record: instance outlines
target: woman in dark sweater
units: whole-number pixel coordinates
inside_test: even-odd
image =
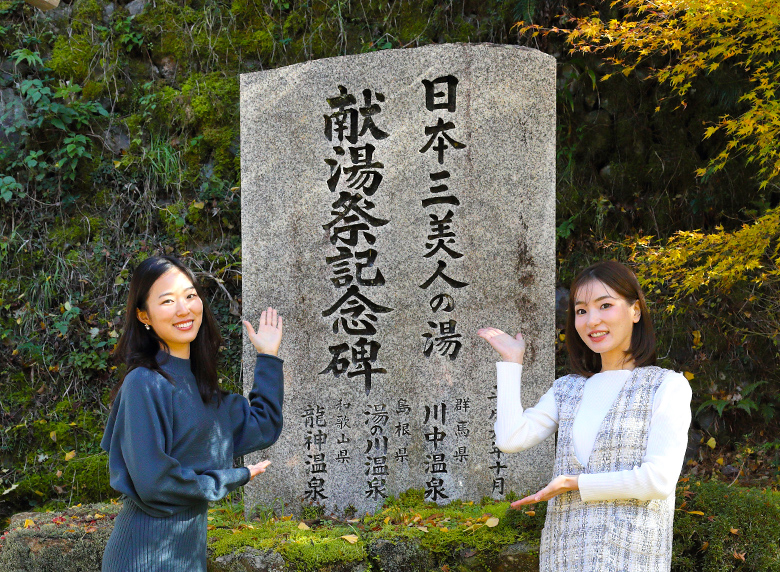
[[[262,312],[257,331],[244,320],[248,335],[258,353],[254,374],[254,385],[248,400],[241,395],[220,391],[216,367],[221,338],[214,318],[191,271],[173,257],[155,257],[143,261],[132,275],[124,328],[115,353],[127,366],[127,373],[111,394],[114,400],[101,445],[108,452],[111,486],[124,495],[124,504],[104,552],[102,572],[206,572],[207,502],[215,501],[264,472],[270,461],[233,469],[233,458],[273,445],[281,432],[283,391],[282,361],[276,357],[282,336],[282,320],[271,307]]]

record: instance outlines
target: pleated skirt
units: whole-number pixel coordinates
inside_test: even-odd
[[[123,507],[115,519],[113,530],[105,549],[102,562],[102,572],[207,572],[207,503],[189,508],[178,514],[161,518],[149,516],[130,499],[125,497]]]

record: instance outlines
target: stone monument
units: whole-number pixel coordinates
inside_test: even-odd
[[[346,512],[375,510],[386,497],[413,488],[424,489],[425,498],[439,503],[534,491],[552,478],[553,439],[523,453],[507,455],[495,448],[495,353],[475,332],[488,324],[514,333],[521,327],[528,344],[524,369],[523,402],[531,407],[554,381],[555,59],[525,47],[483,45],[440,45],[319,60],[241,77],[241,141],[244,317],[256,321],[265,306],[275,306],[286,321],[281,356],[285,361],[284,431],[276,445],[251,457],[272,459],[270,469],[247,487],[247,506],[284,501],[294,508],[311,503]],[[247,341],[244,354],[244,387],[250,388],[255,351]]]

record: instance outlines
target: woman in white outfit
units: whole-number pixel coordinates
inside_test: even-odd
[[[501,450],[508,453],[526,450],[558,431],[553,480],[540,491],[513,503],[513,507],[549,500],[540,549],[540,572],[666,572],[670,570],[675,487],[682,467],[690,422],[691,389],[684,375],[655,366],[655,338],[645,299],[635,275],[625,265],[607,260],[584,269],[571,284],[565,337],[574,373],[558,379],[534,407],[523,410],[521,403],[521,377],[525,343],[520,332],[514,337],[492,327],[477,331],[502,357],[497,366],[498,377],[496,443]]]

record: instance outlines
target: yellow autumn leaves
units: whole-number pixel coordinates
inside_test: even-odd
[[[717,2],[702,0],[688,0],[683,4],[676,0],[618,0],[611,5],[621,13],[621,18],[604,21],[597,12],[588,18],[578,19],[576,28],[568,32],[568,41],[577,52],[603,54],[604,59],[625,75],[629,75],[640,66],[644,74],[670,85],[683,106],[695,79],[713,72],[723,65],[744,70],[747,78],[746,89],[741,98],[747,110],[735,116],[725,115],[718,124],[709,126],[704,133],[705,140],[721,129],[730,140],[713,159],[708,169],[702,169],[696,174],[703,176],[714,170],[719,170],[735,155],[746,155],[758,164],[763,187],[780,174],[780,149],[776,144],[780,131],[780,65],[775,56],[776,47],[780,41],[780,4],[774,0],[741,0],[737,2]],[[528,26],[523,29],[529,32],[534,26]]]

